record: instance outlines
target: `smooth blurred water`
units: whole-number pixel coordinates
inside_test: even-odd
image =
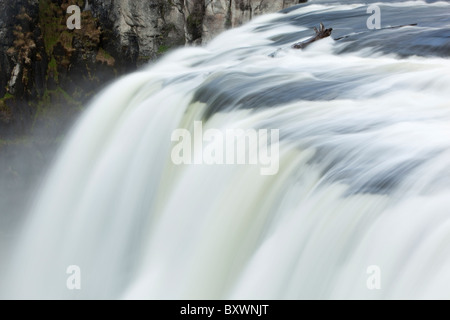
[[[149,68],[119,80],[97,97],[73,131],[60,154],[13,251],[14,255],[4,263],[9,269],[2,279],[1,297],[62,298],[244,299],[355,298],[449,298],[450,272],[450,139],[450,3],[442,2],[427,3],[420,1],[380,3],[383,27],[418,24],[414,27],[376,30],[367,30],[367,5],[356,1],[314,1],[279,13],[261,17],[241,28],[225,32],[205,47],[176,50]],[[261,176],[259,168],[250,166],[174,166],[171,161],[171,133],[178,128],[192,129],[194,121],[203,121],[208,128],[280,129],[280,172],[274,176]],[[289,49],[292,44],[313,35],[312,27],[322,23],[334,29],[332,37],[316,42],[303,51]],[[66,267],[78,264],[82,272],[80,292],[66,289]],[[380,266],[382,289],[373,291],[366,288],[368,266]]]

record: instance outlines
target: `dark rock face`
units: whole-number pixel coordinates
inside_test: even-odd
[[[48,127],[57,134],[62,131],[66,124],[103,85],[118,76],[136,69],[140,65],[156,58],[171,48],[188,44],[202,44],[224,30],[242,24],[256,15],[277,11],[303,1],[291,0],[132,0],[0,0],[0,139],[28,134],[35,127]],[[80,30],[70,30],[65,23],[70,16],[66,9],[71,5],[77,5],[82,9]]]
[[[39,28],[35,28],[38,22],[39,9],[37,1],[20,0],[15,2],[9,1],[0,1],[0,134],[12,133],[14,127],[20,130],[32,119],[33,113],[28,107],[28,102],[42,94],[45,74],[45,57],[39,54],[43,47]]]

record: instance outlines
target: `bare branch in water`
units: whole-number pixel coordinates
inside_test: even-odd
[[[325,29],[325,26],[321,22],[319,30],[315,27],[314,26],[314,30],[316,34],[315,36],[305,41],[300,42],[293,45],[292,48],[297,49],[304,49],[309,45],[314,42],[321,39],[329,37],[331,34],[333,29],[331,28]]]

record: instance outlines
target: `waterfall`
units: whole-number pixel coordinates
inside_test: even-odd
[[[331,299],[450,298],[450,138],[450,45],[450,4],[446,2],[380,2],[383,27],[414,23],[418,26],[367,30],[367,5],[354,1],[346,5],[333,1],[313,1],[280,13],[263,16],[242,27],[225,32],[204,47],[177,49],[155,63],[118,81],[98,95],[70,133],[39,194],[6,264],[8,270],[1,280],[0,296],[9,298],[218,299]],[[177,128],[193,133],[196,121],[208,129],[279,130],[279,169],[274,175],[261,175],[261,164],[174,164],[171,156],[175,142],[170,138]],[[290,45],[313,34],[312,28],[322,22],[333,29],[333,36],[314,43],[305,50],[292,50]],[[79,266],[81,290],[68,290],[68,266]],[[374,289],[368,286],[372,270],[379,270],[380,286]],[[203,150],[193,149],[195,160]]]

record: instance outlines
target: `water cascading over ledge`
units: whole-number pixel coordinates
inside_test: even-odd
[[[121,79],[99,95],[71,133],[49,175],[8,262],[9,271],[2,280],[1,297],[64,298],[242,299],[357,298],[449,298],[450,230],[449,198],[450,174],[450,96],[449,3],[401,2],[380,4],[384,26],[414,23],[418,26],[373,31],[366,28],[367,6],[356,1],[346,5],[331,1],[319,1],[282,13],[261,17],[243,27],[222,34],[204,48],[179,49],[144,70]],[[280,129],[279,170],[275,175],[261,175],[259,166],[239,165],[175,165],[171,158],[173,132],[181,127],[192,131],[195,121],[201,121],[206,128]],[[333,28],[333,37],[320,40],[304,50],[290,50],[292,43],[309,36],[320,20]],[[82,272],[82,290],[68,291],[66,269],[75,264]],[[376,265],[382,274],[380,291],[367,289],[367,269]]]

